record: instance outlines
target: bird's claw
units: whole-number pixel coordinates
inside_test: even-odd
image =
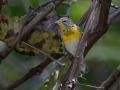
[[[86,79],[86,77],[85,79],[81,73],[80,76],[77,76],[84,79],[85,81]]]

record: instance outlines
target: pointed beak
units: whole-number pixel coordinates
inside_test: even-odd
[[[59,23],[59,21],[54,22],[57,23]]]

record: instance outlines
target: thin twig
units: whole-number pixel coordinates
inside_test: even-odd
[[[27,21],[28,22],[30,15],[29,14],[34,10],[30,7],[29,6],[29,11],[25,17],[25,18],[23,22],[22,27],[18,35],[18,37],[22,37],[21,36],[21,35],[25,26],[26,26]],[[20,41],[21,43],[20,39],[21,38],[19,38],[17,42],[16,49],[20,48],[19,47]]]
[[[38,49],[27,43],[23,41],[22,42],[22,43],[32,48],[45,55],[48,57],[52,60],[59,64],[59,65],[64,66],[65,66],[65,64],[60,62],[53,58],[51,56],[44,52]]]
[[[97,89],[101,89],[104,90],[104,87],[100,87],[89,85],[85,84],[77,83],[77,85],[84,86]]]
[[[64,16],[69,17],[70,17],[70,6],[74,3],[78,1],[76,0],[72,0],[69,2],[64,2],[61,4],[66,5],[66,15],[58,15],[62,17]]]
[[[44,7],[50,3],[53,2],[58,1],[60,0],[50,0],[52,1],[48,1],[42,4],[41,4],[30,13],[29,16],[30,16],[35,12],[40,9],[43,11],[46,10],[42,8]]]
[[[34,26],[43,18],[49,13],[51,13],[49,12],[53,9],[54,5],[53,4],[49,5],[45,8],[49,10],[46,12],[41,12],[37,15],[39,16],[36,16],[25,28],[24,26],[23,32],[20,37],[20,35],[19,34],[13,42],[12,41],[10,45],[8,45],[8,46],[4,51],[0,53],[0,62],[14,49],[18,41],[22,39],[23,37],[24,39],[26,35],[27,36]]]
[[[112,3],[111,2],[111,7],[115,8],[116,9],[120,8],[116,5]]]
[[[57,1],[55,3],[51,3],[45,6],[44,9],[48,11],[46,11],[38,13],[38,15],[25,27],[24,28],[22,33],[21,36],[18,35],[15,40],[8,45],[8,47],[6,47],[6,49],[4,51],[0,52],[0,64],[2,60],[15,48],[18,40],[20,39],[20,40],[25,38],[31,31],[34,26],[39,22],[41,21],[39,20],[41,20],[45,17],[53,10],[55,5],[56,5],[56,6],[60,4],[65,0],[61,0]]]
[[[46,12],[45,8],[43,11],[43,7],[52,2],[55,2],[55,0],[51,0],[51,1],[46,2],[40,5],[29,13],[27,14],[25,19],[23,23],[23,25],[20,32],[18,36],[21,37],[21,35],[25,26],[26,26],[26,22],[28,21],[30,16],[35,12],[40,9],[41,9],[42,13],[45,9]],[[19,47],[19,45],[21,41],[20,42],[20,37],[19,40],[17,42],[17,50]]]
[[[70,16],[70,6],[77,1],[73,0],[72,0],[67,4],[66,5],[66,15],[69,16]]]

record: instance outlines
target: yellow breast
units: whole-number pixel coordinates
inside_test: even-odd
[[[66,31],[62,33],[61,32],[61,37],[64,42],[65,44],[65,42],[69,42],[75,39],[80,38],[81,34],[81,33],[78,29],[76,25],[75,27],[68,28],[70,29]]]

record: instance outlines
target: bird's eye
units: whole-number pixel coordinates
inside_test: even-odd
[[[66,20],[63,20],[63,22],[66,22]]]

